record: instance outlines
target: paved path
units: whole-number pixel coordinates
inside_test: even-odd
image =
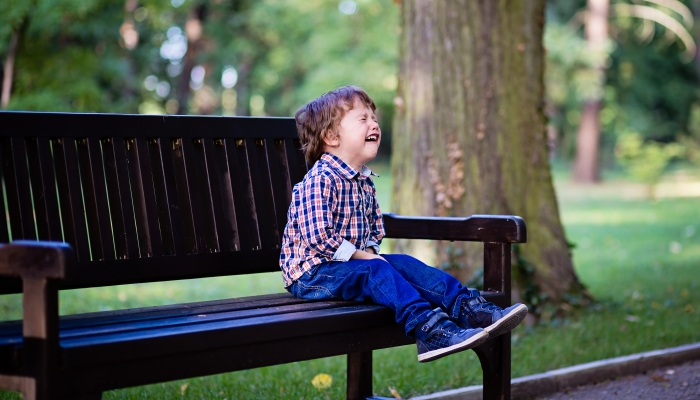
[[[628,400],[636,399],[671,400],[700,400],[700,360],[686,363],[678,366],[662,368],[650,371],[645,374],[634,375],[596,384],[583,386],[568,391],[537,397],[537,400],[568,400],[572,399],[581,400],[620,399]]]

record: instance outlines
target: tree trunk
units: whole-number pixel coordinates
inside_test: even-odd
[[[573,172],[574,181],[581,183],[592,183],[600,181],[598,157],[601,131],[600,122],[601,99],[593,99],[586,102],[583,107],[581,121],[577,135],[577,141],[576,154]],[[587,15],[585,26],[585,33],[588,45],[592,52],[599,52],[605,45],[608,33],[609,0],[588,0]],[[605,65],[598,65],[597,68],[604,78]]]
[[[543,93],[543,36],[545,0],[494,1],[453,0],[449,1],[403,0],[399,84],[393,133],[392,166],[394,182],[391,210],[406,215],[464,216],[474,214],[511,214],[523,216],[528,226],[528,243],[518,248],[514,273],[521,298],[533,307],[545,299],[558,304],[564,301],[564,295],[585,293],[575,274],[561,223],[549,168]],[[394,251],[409,253],[453,273],[462,281],[467,280],[483,261],[481,247],[460,243],[397,241]]]
[[[191,74],[195,64],[197,56],[201,50],[202,40],[202,30],[204,19],[205,9],[205,5],[201,4],[194,6],[188,15],[185,29],[188,39],[188,47],[182,61],[183,65],[183,69],[181,72],[175,94],[175,98],[178,102],[178,107],[177,114],[183,115],[188,113],[188,103],[191,93],[190,86]]]
[[[8,53],[4,63],[2,87],[0,97],[0,109],[6,109],[9,103],[11,95],[15,60],[19,45],[21,28],[13,30],[8,50]]]

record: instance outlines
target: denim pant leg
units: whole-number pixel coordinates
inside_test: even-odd
[[[361,301],[371,301],[391,308],[395,313],[396,322],[405,326],[407,336],[414,337],[413,331],[416,326],[427,319],[432,311],[431,304],[420,296],[418,292],[388,263],[380,259],[364,260],[357,260],[353,259],[346,262],[329,262],[321,264],[305,274],[289,287],[289,291],[297,297],[309,299],[339,299]]]
[[[465,287],[455,278],[451,275],[439,269],[427,265],[415,258],[404,254],[382,254],[381,256],[387,260],[402,277],[416,289],[421,297],[429,302],[436,307],[442,308],[450,317],[455,319],[459,316],[461,299],[476,296],[480,296],[478,290]]]

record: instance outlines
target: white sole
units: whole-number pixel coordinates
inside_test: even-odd
[[[418,355],[418,362],[427,362],[435,360],[451,354],[479,346],[488,340],[490,334],[485,330],[484,330],[465,341],[448,347],[434,350]]]
[[[509,312],[507,315],[500,319],[495,323],[483,329],[488,332],[491,338],[496,337],[511,330],[521,323],[527,314],[528,310],[527,306],[521,303],[519,306]]]

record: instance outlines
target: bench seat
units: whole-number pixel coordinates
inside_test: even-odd
[[[64,316],[60,320],[60,371],[67,379],[60,380],[80,387],[66,387],[59,391],[69,393],[96,392],[197,376],[201,376],[358,352],[413,343],[393,320],[393,315],[387,308],[372,304],[344,301],[311,301],[298,299],[289,294],[273,294],[250,297]],[[21,321],[0,322],[0,373],[23,375]],[[82,379],[71,379],[76,373]]]

